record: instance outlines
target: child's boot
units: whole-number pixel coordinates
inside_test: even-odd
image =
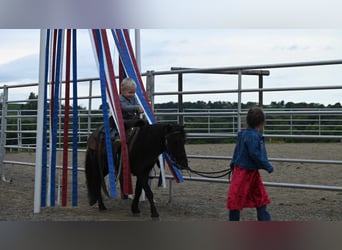
[[[271,217],[268,211],[267,210],[267,206],[263,206],[258,208],[257,209],[257,215],[258,221],[271,221]]]
[[[229,213],[229,221],[239,221],[240,219],[240,211],[238,210],[230,210]]]

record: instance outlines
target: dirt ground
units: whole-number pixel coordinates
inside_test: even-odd
[[[105,203],[108,209],[104,212],[99,212],[96,206],[92,207],[88,206],[85,183],[84,172],[79,172],[79,207],[71,207],[69,198],[67,207],[42,208],[40,214],[33,214],[34,172],[34,167],[14,165],[3,165],[6,178],[12,177],[11,184],[0,180],[0,220],[6,221],[150,221],[149,206],[147,201],[139,203],[143,214],[139,217],[133,217],[130,212],[130,200],[112,199],[106,198]],[[186,181],[182,184],[174,184],[172,203],[168,203],[168,189],[158,188],[155,179],[152,184],[156,202],[162,221],[226,221],[227,213],[225,206],[228,184],[220,184]],[[342,221],[342,192],[297,189],[277,187],[267,187],[271,200],[269,208],[273,220],[280,221]],[[271,175],[262,170],[263,180],[269,182],[300,183],[325,185],[342,186],[342,165],[285,163],[273,162],[275,170]],[[267,143],[269,158],[289,158],[312,159],[342,160],[342,143],[300,144],[277,144]],[[222,155],[231,156],[234,145],[230,144],[220,144],[218,145],[187,145],[187,154]],[[210,170],[220,170],[228,166],[228,161],[190,159],[189,164],[193,169]],[[35,162],[35,153],[8,153],[5,160]],[[242,213],[241,220],[255,220],[256,214],[254,209],[245,209]],[[84,154],[80,153],[80,167],[83,167]]]

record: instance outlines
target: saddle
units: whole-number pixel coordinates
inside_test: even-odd
[[[147,124],[144,120],[140,119],[135,119],[131,120],[127,120],[124,122],[126,133],[126,140],[128,147],[128,152],[130,153],[132,150],[134,144],[139,133],[141,127],[146,126]]]
[[[142,127],[146,125],[147,125],[146,121],[142,119],[138,118],[134,119],[126,120],[124,122],[125,129],[126,131],[132,128],[133,127]]]
[[[146,125],[145,121],[141,119],[135,119],[131,120],[126,120],[124,123],[125,128],[126,132],[126,140],[127,144],[129,147],[129,152],[130,152],[133,146],[139,132],[140,128]],[[89,137],[87,142],[88,148],[93,150],[97,150],[98,144],[101,139],[103,139],[104,131],[104,126],[102,125],[96,129]],[[119,148],[121,144],[120,145],[116,145],[117,148]]]

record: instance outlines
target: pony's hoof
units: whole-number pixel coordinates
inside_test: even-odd
[[[141,211],[140,210],[138,206],[133,205],[131,206],[131,210],[134,216],[134,214],[140,214]]]
[[[159,216],[157,217],[151,217],[152,221],[160,221],[161,220]]]
[[[124,200],[128,200],[128,195],[123,195],[125,194],[121,195],[121,199]]]
[[[92,206],[96,204],[97,200],[89,200],[89,205]]]
[[[99,211],[103,211],[102,212],[107,210],[107,208],[103,205],[101,206],[99,206]]]
[[[158,212],[155,212],[151,213],[151,215],[152,219],[157,218],[158,220],[159,216],[159,213]]]
[[[133,217],[141,217],[141,213],[140,212],[138,213],[132,213],[133,215]]]

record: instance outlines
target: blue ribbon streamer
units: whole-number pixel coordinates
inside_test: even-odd
[[[46,202],[47,180],[47,93],[48,77],[49,59],[49,55],[50,33],[50,29],[48,29],[47,32],[46,42],[45,49],[45,62],[44,83],[44,95],[43,118],[44,116],[43,123],[43,138],[42,159],[42,174],[41,193],[41,206],[44,207],[46,206]]]
[[[132,60],[133,60],[130,55],[123,32],[123,30],[118,30],[118,35],[112,28],[112,34],[119,52],[123,65],[128,76],[138,83],[139,79]],[[155,118],[149,105],[145,99],[144,96],[143,91],[140,86],[140,84],[137,84],[137,88],[136,90],[137,96],[141,103],[143,107],[146,116],[148,117],[152,124],[155,124],[156,122]],[[173,169],[179,181],[182,182],[184,181],[183,177],[178,168],[176,168],[174,163],[168,155],[164,153],[164,155],[168,158],[171,163]]]
[[[98,47],[98,54],[100,73],[100,81],[101,89],[102,105],[104,122],[105,136],[106,147],[107,153],[107,157],[109,173],[110,193],[112,198],[116,197],[115,174],[114,165],[114,161],[112,153],[112,146],[111,142],[110,133],[109,121],[107,105],[106,96],[106,85],[105,87],[106,80],[104,64],[103,52],[101,35],[99,30],[95,30]]]
[[[120,40],[124,42],[124,37],[121,31],[118,38],[114,30],[111,30],[117,47],[127,75],[131,78],[137,83],[140,82],[139,81],[138,77],[131,59],[126,44],[122,43],[120,43]],[[149,105],[146,101],[143,94],[142,90],[139,84],[138,84],[137,84],[136,93],[138,98],[141,103],[142,107],[144,110],[145,114],[151,122],[153,124],[157,123],[156,122],[156,121],[151,110]]]
[[[57,143],[57,127],[58,123],[59,101],[59,93],[61,62],[61,56],[62,50],[61,46],[62,42],[62,29],[58,29],[57,47],[56,72],[56,78],[55,76],[56,82],[55,81],[54,100],[53,120],[52,125],[52,139],[51,152],[52,150],[51,157],[51,163],[50,186],[51,190],[50,197],[51,206],[55,206],[55,201],[56,169],[56,157],[57,149],[56,151]]]

